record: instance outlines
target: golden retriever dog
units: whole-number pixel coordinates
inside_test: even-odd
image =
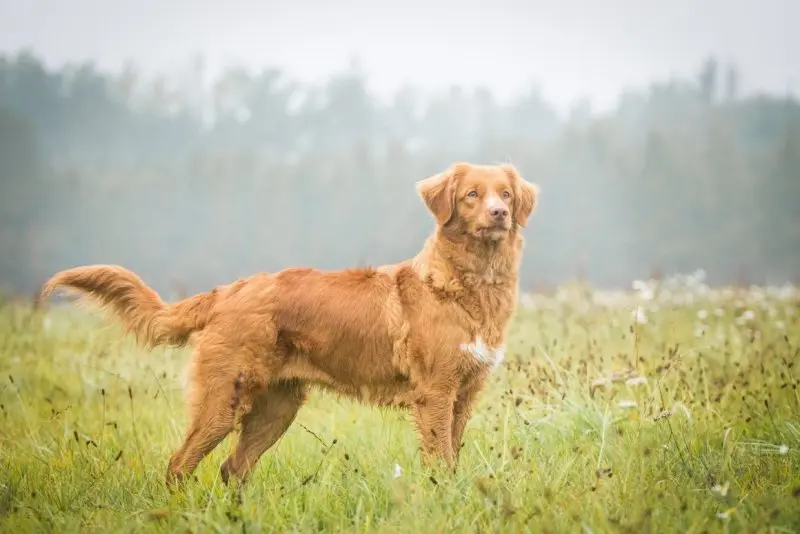
[[[170,458],[166,476],[168,486],[186,478],[227,435],[236,429],[239,438],[221,468],[221,479],[245,482],[260,457],[286,432],[306,399],[309,388],[315,384],[372,405],[398,407],[412,411],[420,437],[424,464],[438,459],[455,470],[463,433],[474,403],[490,372],[503,358],[508,325],[516,306],[523,237],[519,234],[537,205],[538,187],[522,178],[514,166],[456,163],[445,171],[417,183],[417,191],[436,220],[436,228],[415,257],[397,265],[326,272],[310,268],[291,268],[275,273],[261,273],[169,305],[135,274],[119,266],[95,265],[72,268],[55,274],[41,289],[42,299],[59,287],[85,295],[113,312],[144,346],[193,344],[187,390],[189,421],[183,443]]]

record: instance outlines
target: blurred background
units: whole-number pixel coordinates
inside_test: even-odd
[[[792,0],[737,1],[533,0],[390,2],[120,0],[0,0],[0,291],[28,295],[52,272],[79,264],[120,263],[134,270],[167,297],[201,290],[259,271],[304,264],[329,269],[400,261],[415,254],[434,225],[412,185],[458,160],[486,163],[511,162],[541,188],[541,204],[528,229],[521,289],[544,291],[575,278],[603,287],[629,287],[633,279],[706,269],[709,284],[800,282],[800,31],[800,3]]]

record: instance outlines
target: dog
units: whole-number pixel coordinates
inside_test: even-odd
[[[41,287],[40,300],[60,288],[82,295],[111,311],[143,347],[193,345],[188,371],[187,399],[189,422],[182,445],[170,456],[165,480],[169,487],[191,475],[203,458],[234,430],[239,434],[236,445],[219,469],[223,480],[245,483],[260,457],[286,432],[307,398],[310,387],[319,386],[372,405],[413,411],[425,466],[436,459],[455,471],[464,430],[476,399],[492,369],[503,359],[508,326],[518,300],[518,275],[524,243],[521,231],[538,204],[539,186],[523,179],[513,165],[478,165],[462,162],[415,184],[418,192],[437,224],[417,256],[396,265],[329,271],[298,267],[274,273],[260,273],[168,305],[134,273],[117,265],[91,265],[59,271]]]

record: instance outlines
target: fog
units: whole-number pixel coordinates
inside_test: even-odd
[[[456,161],[511,162],[541,188],[541,204],[528,229],[521,287],[541,291],[577,277],[599,286],[629,286],[634,279],[704,268],[711,283],[780,283],[800,279],[800,111],[795,84],[800,80],[799,39],[788,26],[800,18],[800,4],[793,2],[606,2],[380,3],[263,3],[162,1],[0,2],[0,290],[10,294],[28,294],[56,270],[85,263],[122,263],[167,295],[202,290],[254,272],[303,264],[328,269],[399,261],[414,254],[433,226],[412,185]]]

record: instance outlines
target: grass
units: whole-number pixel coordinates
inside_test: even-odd
[[[188,350],[140,350],[111,323],[68,307],[37,312],[22,304],[4,304],[0,317],[0,532],[270,532],[274,531],[423,532],[796,532],[800,527],[800,400],[796,364],[800,350],[800,298],[797,291],[737,290],[706,291],[693,287],[636,296],[567,289],[553,297],[526,298],[514,321],[507,358],[488,383],[466,432],[459,470],[454,474],[425,470],[419,463],[416,434],[408,417],[399,412],[381,411],[318,392],[281,441],[262,458],[240,500],[219,481],[218,467],[231,446],[228,439],[197,469],[198,481],[171,495],[163,485],[166,461],[181,439],[185,415],[179,381]]]

